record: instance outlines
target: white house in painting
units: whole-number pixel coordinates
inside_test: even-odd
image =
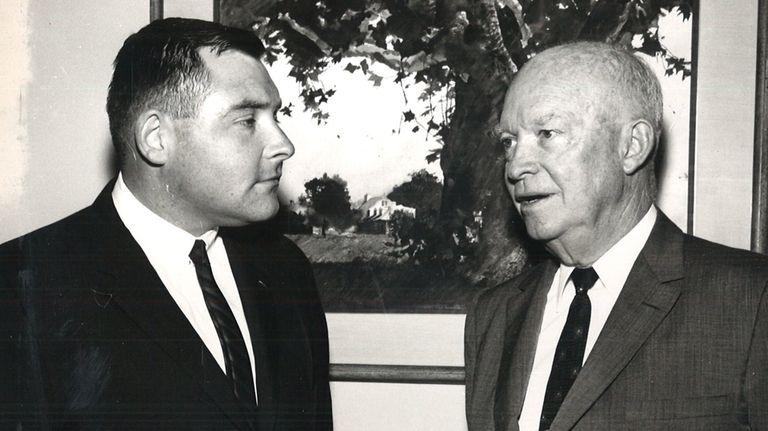
[[[364,219],[385,221],[389,221],[394,213],[397,211],[401,211],[415,218],[416,210],[413,208],[397,204],[397,203],[385,197],[374,197],[364,202],[360,208],[362,214]]]

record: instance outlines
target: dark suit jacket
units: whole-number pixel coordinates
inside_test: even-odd
[[[255,355],[259,404],[256,415],[241,410],[229,389],[223,373],[164,286],[144,254],[120,220],[112,202],[110,182],[93,205],[57,223],[0,246],[0,331],[4,363],[13,365],[2,370],[0,409],[5,425],[22,420],[25,429],[147,429],[222,430],[326,430],[332,428],[328,373],[328,344],[326,323],[306,257],[289,241],[281,236],[248,229],[220,230],[241,296]]]
[[[768,430],[768,260],[763,256],[729,248],[685,235],[660,213],[649,239],[634,265],[619,297],[596,343],[552,424],[551,430]],[[467,317],[465,346],[467,419],[470,431],[516,430],[530,372],[547,293],[557,268],[557,262],[546,261],[512,280],[480,293]]]

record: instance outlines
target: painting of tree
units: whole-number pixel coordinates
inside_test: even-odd
[[[426,170],[422,169],[409,175],[409,180],[393,188],[392,192],[387,195],[387,197],[402,205],[415,208],[417,214],[427,214],[439,210],[441,203],[442,184],[437,177]]]
[[[287,0],[221,0],[220,17],[222,23],[255,30],[267,46],[266,62],[285,56],[291,65],[291,75],[301,87],[301,100],[320,125],[329,117],[323,106],[335,93],[335,89],[322,87],[317,76],[332,65],[341,64],[348,70],[365,72],[372,86],[380,85],[384,77],[371,70],[372,63],[385,65],[394,72],[395,82],[410,77],[425,85],[419,98],[433,107],[423,112],[403,111],[403,122],[410,125],[407,132],[430,133],[442,146],[426,156],[431,161],[438,161],[443,174],[436,220],[430,226],[429,238],[437,237],[434,254],[451,257],[466,280],[476,286],[492,284],[517,275],[538,253],[526,238],[502,182],[504,158],[494,135],[506,88],[518,69],[538,52],[550,46],[574,40],[598,40],[616,43],[665,60],[667,73],[684,79],[691,75],[690,58],[681,58],[668,50],[658,36],[658,17],[674,13],[690,20],[694,10],[695,0]],[[393,190],[392,200],[405,190]],[[434,98],[442,98],[441,103],[431,103]],[[286,107],[286,114],[296,107]]]
[[[329,176],[325,174],[319,178],[314,178],[305,183],[305,195],[299,199],[308,206],[310,211],[309,215],[310,221],[313,225],[320,226],[325,230],[329,225],[338,228],[346,228],[352,223],[352,210],[350,204],[350,197],[347,188],[347,183],[337,175]]]

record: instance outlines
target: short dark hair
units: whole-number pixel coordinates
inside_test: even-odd
[[[122,165],[133,136],[133,125],[138,115],[143,111],[150,108],[158,109],[171,115],[175,118],[189,118],[195,116],[200,102],[209,89],[210,78],[206,67],[198,52],[199,48],[208,48],[219,54],[228,50],[236,50],[258,59],[265,51],[264,45],[253,32],[207,21],[178,18],[170,18],[154,21],[126,39],[114,62],[114,70],[107,97],[107,109],[112,139]]]

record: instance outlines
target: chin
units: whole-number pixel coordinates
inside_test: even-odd
[[[558,237],[558,232],[552,227],[541,223],[537,221],[532,221],[530,222],[525,222],[526,230],[529,236],[536,241],[547,242]]]
[[[232,227],[243,226],[255,223],[266,221],[272,218],[278,213],[280,206],[276,199],[273,201],[260,201],[247,206],[240,207],[236,211],[230,212],[229,216],[225,223],[219,224],[222,226],[230,226]]]
[[[280,208],[279,203],[276,198],[273,202],[263,202],[259,203],[257,208],[251,215],[251,222],[256,222],[265,221],[270,219],[276,216]]]

